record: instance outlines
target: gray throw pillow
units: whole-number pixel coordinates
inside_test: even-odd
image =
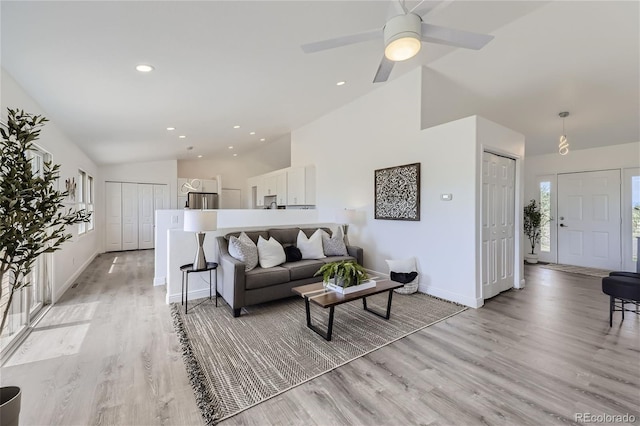
[[[322,230],[322,240],[323,248],[325,256],[347,256],[348,254],[342,235],[341,228],[338,228],[338,231],[334,232],[332,237],[329,237],[328,233]]]
[[[229,240],[228,250],[230,255],[241,262],[245,263],[245,271],[250,271],[256,267],[258,263],[258,254],[257,247],[249,237],[243,232],[242,232],[239,237],[232,236]]]

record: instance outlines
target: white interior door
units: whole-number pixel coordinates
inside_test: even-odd
[[[138,249],[138,183],[122,183],[122,250],[133,250]]]
[[[483,156],[482,199],[482,288],[483,299],[488,299],[514,286],[515,238],[515,160],[485,152]]]
[[[139,225],[138,234],[138,249],[149,249],[154,247],[154,185],[150,184],[138,184],[138,221]]]
[[[106,251],[118,251],[122,250],[122,184],[119,182],[105,182],[106,204]]]
[[[599,171],[562,174],[558,175],[558,247],[558,263],[604,269],[619,270],[621,265],[620,229],[621,225],[620,196],[620,170]]]

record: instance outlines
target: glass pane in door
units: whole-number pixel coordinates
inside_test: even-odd
[[[551,214],[551,182],[547,181],[543,181],[539,183],[540,210],[542,214],[541,236],[540,247],[541,252],[550,252],[551,248],[551,226],[550,222]]]

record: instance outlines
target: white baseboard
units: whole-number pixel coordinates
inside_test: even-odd
[[[166,277],[164,276],[160,277],[154,277],[153,281],[153,285],[156,286],[165,285],[166,283]]]
[[[209,288],[204,288],[206,289],[201,289],[188,292],[188,300],[194,300],[209,297],[210,292]],[[182,298],[182,293],[171,294],[171,295],[167,294],[166,299],[166,304],[175,303],[180,303]],[[212,293],[213,295],[213,288]]]
[[[423,283],[419,283],[418,291],[443,299],[459,303],[474,308],[478,308],[484,305],[484,300],[480,298],[470,298],[462,295],[438,288],[433,287]],[[389,274],[375,271],[367,269],[367,272],[372,276],[377,276],[384,279],[389,279]]]
[[[458,303],[474,308],[478,308],[484,305],[484,300],[481,298],[475,298],[462,295],[457,293],[453,293],[449,291],[439,288],[420,283],[419,286],[419,291],[440,298]]]
[[[91,255],[78,269],[63,285],[62,287],[58,289],[52,296],[52,303],[56,303],[73,284],[81,274],[98,255],[99,254],[97,251]]]
[[[526,283],[524,278],[520,280],[519,285],[518,285],[514,288],[519,289],[524,289],[525,287],[525,283]]]

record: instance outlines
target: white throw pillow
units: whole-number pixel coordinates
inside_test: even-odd
[[[402,273],[408,273],[416,271],[415,257],[410,257],[412,258],[397,260],[386,260],[390,271]]]
[[[242,232],[239,237],[232,236],[229,240],[228,250],[230,255],[236,259],[245,263],[245,271],[250,271],[256,267],[258,263],[258,251],[254,242],[247,236],[245,232]]]
[[[347,256],[348,254],[344,241],[344,237],[342,231],[342,227],[340,225],[330,238],[329,234],[326,231],[322,230],[322,242],[324,254],[327,256]]]
[[[322,242],[322,233],[325,232],[319,229],[314,232],[309,239],[306,235],[301,229],[298,234],[296,246],[300,251],[302,255],[302,259],[318,259],[325,258]]]
[[[286,256],[282,245],[271,236],[267,241],[261,235],[258,240],[257,247],[260,267],[265,268],[270,268],[281,264],[286,261]]]

